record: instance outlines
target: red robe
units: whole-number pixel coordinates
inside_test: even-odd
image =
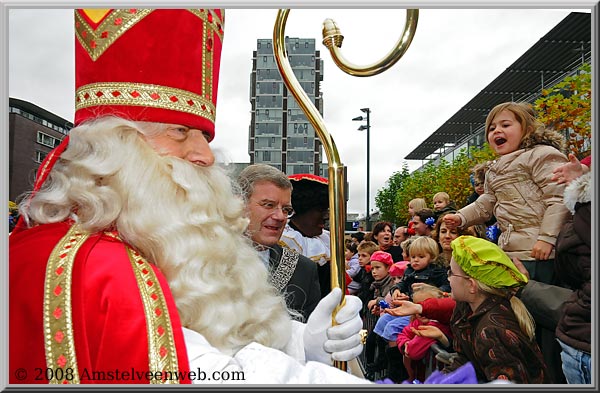
[[[146,316],[138,283],[124,243],[107,233],[91,235],[77,252],[73,265],[71,298],[72,314],[72,328],[78,372],[81,383],[150,383],[149,349]],[[44,336],[44,286],[48,261],[53,249],[71,227],[66,223],[42,225],[10,235],[9,284],[9,367],[10,383],[49,383],[45,377],[47,367]],[[171,349],[160,347],[162,352],[170,354],[177,364],[179,372],[189,372],[189,365],[181,325],[176,307],[165,278],[154,265],[148,264],[154,272],[162,290],[167,307],[176,355]],[[164,316],[159,325],[160,333],[152,332],[153,339],[170,327]],[[190,383],[190,379],[186,378],[178,383]]]

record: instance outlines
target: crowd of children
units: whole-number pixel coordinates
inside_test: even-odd
[[[565,376],[577,374],[569,369],[574,362],[561,364],[561,358],[569,358],[563,341],[556,342],[554,331],[543,332],[535,323],[527,307],[517,296],[529,280],[555,285],[562,285],[554,273],[555,246],[562,227],[572,218],[562,199],[565,187],[555,174],[570,161],[561,151],[563,138],[542,126],[528,105],[507,102],[493,109],[486,120],[487,140],[499,158],[477,168],[476,198],[460,210],[444,191],[433,194],[431,209],[424,198],[414,198],[408,203],[409,222],[394,229],[387,223],[382,224],[386,231],[384,247],[374,236],[353,246],[360,268],[353,277],[352,289],[363,301],[363,319],[375,318],[376,322],[368,334],[365,348],[366,376],[371,379],[384,376],[396,383],[424,380],[429,372],[436,368],[449,372],[471,361],[480,383],[503,379],[516,383],[566,383]],[[447,351],[457,353],[451,366],[437,361],[429,347],[436,343]],[[389,253],[389,236],[392,232],[396,256],[401,248],[402,262]],[[539,339],[544,333],[551,337],[551,346]],[[590,354],[584,352],[587,364],[591,364]],[[554,350],[561,343],[563,352]],[[568,334],[560,333],[568,341]],[[578,375],[577,381],[586,379]]]

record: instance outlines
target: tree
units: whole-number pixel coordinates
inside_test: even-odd
[[[567,135],[568,150],[580,158],[589,148],[591,137],[591,65],[585,62],[578,70],[575,75],[568,76],[551,88],[543,90],[540,98],[536,99],[534,107],[540,120],[547,126],[563,132]]]
[[[402,170],[397,172],[393,173],[386,183],[386,186],[378,191],[375,199],[376,201],[376,205],[380,212],[380,217],[382,221],[388,221],[397,224],[401,222],[400,218],[397,214],[395,207],[395,200],[397,192],[402,189],[403,183],[410,175],[407,162],[402,165]]]
[[[396,172],[388,182],[388,186],[379,192],[376,199],[376,204],[382,215],[382,219],[389,220],[400,225],[409,221],[408,210],[408,203],[415,198],[424,198],[428,204],[432,206],[432,199],[434,194],[441,191],[447,192],[457,208],[464,206],[467,198],[474,190],[470,183],[469,176],[472,167],[479,163],[494,159],[495,155],[486,143],[482,149],[473,147],[468,151],[463,148],[450,164],[446,159],[442,159],[436,164],[430,162],[419,170],[409,174],[405,163],[402,172]],[[392,221],[387,217],[393,217]]]

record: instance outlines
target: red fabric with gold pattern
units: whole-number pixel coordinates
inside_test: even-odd
[[[136,9],[82,10],[75,10],[76,109],[74,125],[105,115],[114,115],[132,120],[179,124],[206,131],[213,139],[216,100],[223,32],[224,14],[223,10],[201,9]]]
[[[119,239],[104,234],[91,236],[80,249],[74,263],[72,279],[72,320],[80,383],[109,383],[126,384],[151,382],[143,375],[149,370],[147,325],[139,291],[124,244]],[[10,334],[9,357],[10,383],[44,384],[48,383],[43,373],[35,371],[46,369],[43,323],[43,309],[44,283],[47,261],[55,245],[67,232],[70,226],[65,222],[38,226],[10,236],[9,293],[9,330]],[[167,304],[175,341],[179,372],[189,372],[189,366],[186,349],[178,313],[167,283],[158,269],[152,266],[162,288]],[[17,369],[24,369],[27,373],[17,374]],[[188,378],[179,383],[191,383]],[[95,377],[103,372],[105,377]]]
[[[296,181],[307,180],[312,181],[323,184],[328,184],[328,179],[312,174],[295,174],[293,175],[289,175],[288,178],[292,181]]]

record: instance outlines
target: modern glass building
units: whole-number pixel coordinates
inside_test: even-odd
[[[321,143],[311,125],[291,93],[287,89],[280,74],[274,57],[271,39],[258,39],[256,49],[253,53],[253,62],[250,87],[251,115],[251,123],[249,129],[249,147],[250,163],[264,163],[274,166],[287,174],[310,173],[327,177],[327,172],[322,163],[323,152]],[[323,105],[320,84],[323,79],[323,65],[319,51],[315,49],[315,39],[286,37],[285,42],[289,61],[296,77],[321,114],[323,114]]]

